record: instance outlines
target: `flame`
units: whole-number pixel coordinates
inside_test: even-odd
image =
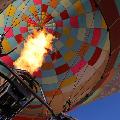
[[[44,60],[45,54],[47,54],[48,50],[52,50],[52,44],[54,36],[53,35],[46,32],[45,30],[39,31],[34,30],[33,35],[29,35],[26,42],[24,43],[24,47],[22,51],[21,50],[21,54],[20,56],[14,63],[15,68],[28,71],[31,75],[32,74],[40,68],[38,67],[41,67]]]

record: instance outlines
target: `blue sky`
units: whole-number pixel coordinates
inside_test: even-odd
[[[111,96],[103,98],[104,99],[98,100],[96,101],[84,106],[82,106],[69,113],[69,115],[70,115],[78,119],[79,120],[120,120],[120,93],[116,94],[115,94]]]

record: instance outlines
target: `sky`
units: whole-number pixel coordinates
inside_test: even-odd
[[[113,94],[112,96],[106,97],[102,99],[96,101],[84,106],[79,107],[73,111],[69,113],[69,115],[74,117],[78,119],[79,120],[120,120],[120,93],[116,93],[118,94]]]

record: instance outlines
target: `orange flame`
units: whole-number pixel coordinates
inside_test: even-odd
[[[19,58],[14,62],[14,66],[18,69],[25,70],[32,74],[39,69],[40,66],[41,68],[44,58],[45,54],[48,52],[47,49],[50,50],[52,50],[52,44],[53,38],[54,38],[52,34],[47,33],[45,30],[39,31],[34,30],[33,35],[29,35],[26,42],[24,43],[24,47]]]

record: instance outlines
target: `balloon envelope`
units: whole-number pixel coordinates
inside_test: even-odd
[[[110,44],[109,35],[105,21],[99,9],[95,7],[95,2],[92,0],[31,0],[17,0],[9,5],[0,15],[0,34],[5,33],[5,37],[2,44],[5,52],[9,51],[16,47],[18,48],[12,53],[4,57],[0,58],[2,61],[11,67],[14,67],[13,63],[20,55],[23,44],[27,37],[31,32],[32,29],[40,29],[42,25],[48,32],[52,34],[56,37],[53,42],[53,50],[49,52],[45,58],[44,62],[42,66],[35,74],[37,80],[40,84],[43,90],[46,99],[48,103],[53,109],[56,114],[64,111],[68,111],[74,107],[87,101],[91,101],[89,98],[99,87],[98,83],[101,79],[108,62],[110,51]],[[38,100],[34,100],[21,114],[21,116],[33,116],[38,117],[42,116],[46,117],[50,114],[44,106],[40,104]],[[9,76],[9,73],[2,67],[0,67],[0,70]],[[37,94],[41,96],[41,91]]]

